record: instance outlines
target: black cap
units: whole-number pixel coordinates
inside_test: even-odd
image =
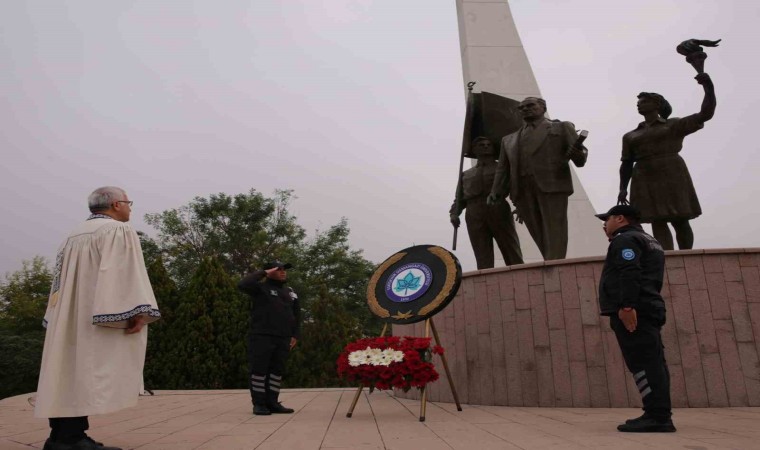
[[[640,213],[637,208],[631,205],[625,205],[621,204],[612,207],[607,213],[598,214],[594,215],[601,220],[607,220],[608,217],[615,215],[620,215],[638,220],[640,217]]]
[[[293,267],[293,265],[289,263],[282,263],[284,262],[278,260],[274,260],[274,261],[269,262],[264,265],[263,270],[268,270],[274,268],[278,268],[287,270]]]

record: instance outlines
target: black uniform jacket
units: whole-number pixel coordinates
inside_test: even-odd
[[[263,270],[247,274],[238,284],[238,289],[251,296],[251,304],[250,333],[278,336],[300,338],[300,304],[297,296],[291,288],[285,286],[283,282],[266,278],[262,281],[266,274]]]
[[[602,315],[615,315],[622,307],[632,307],[642,314],[655,309],[664,309],[665,305],[660,293],[663,283],[665,259],[663,250],[659,242],[637,225],[627,225],[618,229],[610,240],[607,255],[601,276],[599,290],[600,311]]]

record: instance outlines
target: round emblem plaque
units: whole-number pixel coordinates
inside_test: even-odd
[[[419,245],[402,250],[388,258],[376,270],[368,283],[367,300],[371,312],[386,322],[401,324],[415,323],[431,317],[443,309],[455,296],[460,286],[462,270],[458,260],[452,253],[442,247],[431,245]]]

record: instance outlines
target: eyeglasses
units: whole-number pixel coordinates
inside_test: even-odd
[[[129,205],[130,207],[132,206],[134,202],[132,201],[117,201],[114,203],[125,203]]]

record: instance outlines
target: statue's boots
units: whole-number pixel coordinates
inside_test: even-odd
[[[285,407],[278,401],[279,392],[269,390],[267,393],[267,405],[269,410],[274,414],[292,414],[294,411],[294,409]]]

